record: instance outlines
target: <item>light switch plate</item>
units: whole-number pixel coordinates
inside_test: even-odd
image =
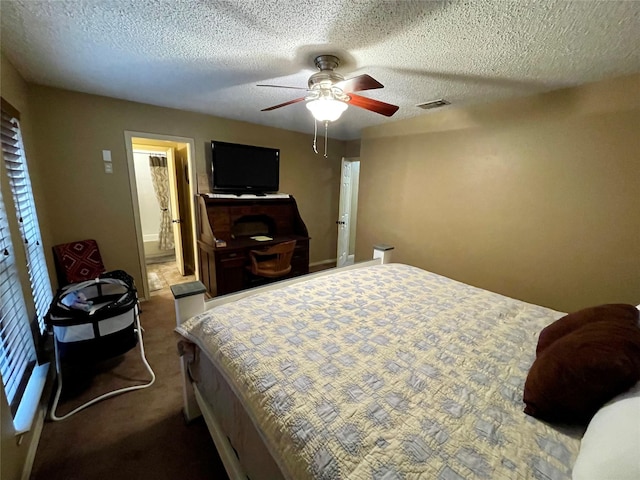
[[[111,162],[111,151],[109,150],[103,150],[102,153],[102,157],[105,162]]]

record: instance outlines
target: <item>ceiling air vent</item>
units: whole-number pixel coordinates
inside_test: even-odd
[[[437,99],[439,100],[435,100],[416,105],[416,107],[421,108],[426,110],[429,109],[433,109],[442,107],[450,104],[450,102],[446,100],[442,99]]]

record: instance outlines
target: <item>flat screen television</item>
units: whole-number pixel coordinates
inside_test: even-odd
[[[211,167],[212,190],[216,192],[241,193],[253,193],[260,194],[277,192],[279,188],[279,149],[238,144],[212,140],[211,145],[212,156]]]

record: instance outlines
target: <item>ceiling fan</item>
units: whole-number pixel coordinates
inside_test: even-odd
[[[307,90],[307,95],[276,105],[260,110],[269,111],[300,102],[307,101],[306,106],[312,113],[315,119],[326,123],[337,120],[347,107],[351,105],[390,117],[398,110],[398,106],[358,95],[353,92],[384,88],[382,84],[370,76],[365,74],[346,79],[340,74],[334,71],[341,61],[335,56],[331,55],[320,55],[315,58],[314,63],[319,70],[308,79],[308,88],[276,85],[256,85],[260,87],[289,88],[288,89]]]

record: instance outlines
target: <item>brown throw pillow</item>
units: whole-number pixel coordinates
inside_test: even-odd
[[[562,337],[546,348],[535,361],[530,370],[525,383],[524,391],[525,413],[542,420],[553,422],[586,424],[602,405],[615,396],[627,390],[640,379],[640,328],[635,325],[628,325],[622,322],[594,322]]]
[[[542,351],[554,342],[564,336],[584,326],[594,322],[605,321],[622,322],[629,325],[638,325],[639,312],[635,306],[626,304],[607,304],[583,309],[565,316],[559,319],[542,330],[539,336],[536,352],[536,356],[539,356]]]

